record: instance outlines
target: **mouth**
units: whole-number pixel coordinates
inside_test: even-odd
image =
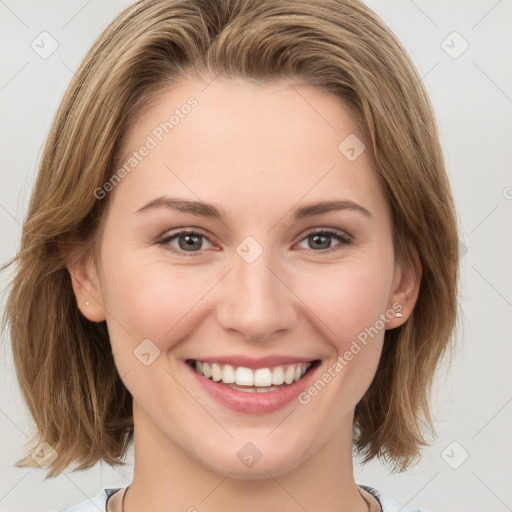
[[[251,393],[258,392],[273,392],[288,386],[302,379],[311,368],[316,365],[321,361],[317,360],[306,362],[294,363],[254,369],[242,366],[237,366],[215,362],[208,362],[190,359],[186,361],[198,374],[214,382],[225,385],[231,388],[239,391]]]

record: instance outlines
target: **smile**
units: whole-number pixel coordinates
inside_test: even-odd
[[[260,415],[277,411],[296,402],[298,395],[305,390],[314,378],[321,364],[321,359],[311,359],[285,355],[272,355],[256,358],[240,355],[222,356],[218,355],[205,360],[193,359],[184,359],[183,363],[191,378],[191,388],[214,399],[215,403],[236,413]]]
[[[213,362],[202,362],[197,360],[193,360],[188,363],[195,368],[196,372],[213,381],[228,385],[230,388],[245,392],[270,392],[278,390],[300,380],[306,373],[313,363],[309,362],[298,363],[253,369],[247,367]]]

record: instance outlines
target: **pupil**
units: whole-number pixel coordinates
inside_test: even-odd
[[[179,239],[180,250],[181,249],[187,249],[192,248],[198,250],[200,249],[201,245],[200,239],[201,237],[197,235],[194,235],[189,234],[185,235],[182,235]],[[185,239],[185,243],[181,242]],[[193,247],[195,243],[196,247]]]
[[[313,238],[315,244],[319,244],[319,245],[315,245],[318,249],[320,244],[321,246],[322,244],[322,238],[324,242],[323,247],[320,247],[320,248],[327,249],[329,248],[329,243],[330,235],[322,234],[316,234],[311,237],[312,238]]]

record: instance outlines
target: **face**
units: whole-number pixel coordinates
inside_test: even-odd
[[[103,187],[109,203],[100,244],[100,267],[87,272],[80,286],[73,280],[77,294],[88,289],[94,300],[84,313],[94,320],[106,319],[115,361],[122,380],[134,398],[135,428],[213,471],[241,478],[283,473],[318,455],[330,443],[350,439],[354,408],[369,387],[379,360],[385,331],[406,320],[393,317],[399,302],[406,314],[407,298],[403,294],[404,273],[395,262],[390,210],[363,143],[364,138],[348,107],[337,97],[306,86],[291,87],[285,82],[261,85],[217,79],[207,87],[195,78],[162,94],[129,131],[119,167],[126,166],[117,184]],[[252,468],[251,457],[259,460]]]

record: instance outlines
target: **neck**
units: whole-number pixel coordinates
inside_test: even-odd
[[[240,510],[247,512],[259,512],[263,510],[278,510],[282,512],[302,512],[306,510],[334,510],[338,512],[366,512],[368,509],[353,478],[352,453],[352,418],[348,418],[342,429],[318,450],[303,462],[282,472],[266,470],[252,473],[250,478],[234,478],[227,474],[221,474],[206,466],[163,435],[134,402],[134,448],[135,454],[134,475],[126,501],[125,512],[134,512],[138,510],[151,510],[155,512],[174,510],[221,512]]]

